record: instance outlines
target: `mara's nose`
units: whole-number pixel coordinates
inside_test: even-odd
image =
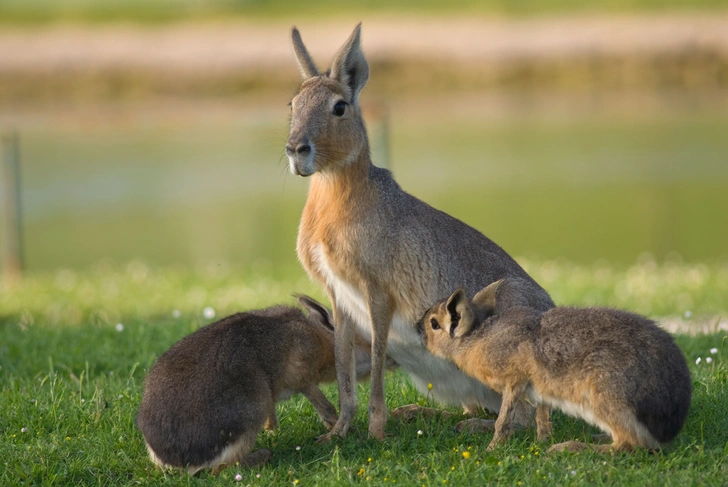
[[[311,146],[307,143],[300,143],[294,146],[293,144],[287,142],[286,147],[286,153],[289,155],[308,155],[311,151]]]

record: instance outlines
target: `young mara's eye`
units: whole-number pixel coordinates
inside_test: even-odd
[[[347,104],[345,101],[341,100],[337,102],[336,101],[333,112],[335,116],[340,117],[344,115],[346,108]]]
[[[431,317],[430,323],[433,330],[437,330],[440,329],[440,326],[437,320],[433,317],[432,319]]]

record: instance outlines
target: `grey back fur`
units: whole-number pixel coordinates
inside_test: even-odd
[[[296,307],[278,306],[235,314],[203,327],[182,339],[160,356],[147,375],[144,392],[137,418],[137,424],[143,435],[153,461],[160,466],[186,468],[190,473],[227,463],[244,463],[264,425],[271,429],[276,427],[275,402],[299,391],[310,400],[327,426],[331,428],[337,419],[336,410],[315,385],[335,380],[334,345],[334,328],[327,309],[309,297],[299,296],[299,302],[308,309],[308,317]],[[362,376],[368,375],[367,363],[358,363]],[[361,358],[368,356],[368,346],[364,346]]]

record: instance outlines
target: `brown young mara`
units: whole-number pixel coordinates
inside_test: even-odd
[[[286,148],[291,172],[312,179],[300,224],[297,245],[298,257],[311,278],[323,285],[333,306],[334,319],[340,325],[336,330],[336,355],[340,410],[339,420],[328,436],[346,434],[356,412],[356,389],[353,383],[353,340],[355,328],[371,337],[372,374],[369,407],[369,431],[376,438],[384,438],[387,413],[383,390],[385,352],[409,373],[420,390],[426,392],[428,382],[434,385],[432,393],[439,402],[461,404],[471,411],[483,407],[497,411],[500,407],[500,396],[461,372],[451,363],[426,352],[416,332],[416,322],[431,303],[448,295],[454,288],[461,287],[473,292],[498,279],[509,276],[519,277],[524,280],[522,302],[539,310],[550,309],[553,304],[548,294],[501,248],[475,229],[419,200],[402,190],[388,170],[373,165],[358,96],[369,77],[369,69],[360,46],[360,26],[357,27],[335,56],[329,72],[320,72],[307,51],[297,30],[292,31],[293,46],[304,81],[291,103],[291,126]]]
[[[600,451],[633,449],[636,445],[653,450],[672,440],[682,428],[690,407],[692,384],[685,358],[670,335],[650,320],[637,314],[614,309],[557,307],[545,312],[526,307],[508,307],[509,302],[523,284],[520,280],[509,278],[489,285],[470,301],[461,288],[447,299],[434,304],[418,324],[423,342],[432,353],[452,361],[464,372],[502,393],[503,401],[489,450],[511,435],[515,401],[526,399],[535,405],[538,441],[547,439],[551,434],[550,408],[555,407],[570,415],[582,418],[611,435],[612,444],[597,447]],[[552,446],[551,450],[578,450],[589,448],[588,444],[572,441]]]
[[[334,342],[334,326],[327,309],[309,297],[299,296],[299,301],[308,311],[307,318],[298,307],[278,306],[233,315],[201,328],[181,340],[160,356],[147,375],[143,396],[137,417],[137,424],[143,435],[152,461],[160,467],[185,468],[191,475],[205,468],[213,468],[215,474],[227,465],[236,464],[251,466],[267,463],[271,456],[270,450],[262,449],[250,454],[261,429],[274,430],[277,426],[275,403],[299,391],[310,401],[327,427],[332,428],[337,419],[336,410],[316,385],[335,380]],[[357,341],[356,356],[356,378],[366,378],[370,373],[369,342]]]

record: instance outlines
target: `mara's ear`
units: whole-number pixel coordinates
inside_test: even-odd
[[[294,51],[299,67],[301,73],[304,80],[316,76],[320,74],[316,66],[308,52],[304,44],[297,28],[293,26],[292,33],[292,43]]]
[[[356,27],[351,35],[338,52],[335,57],[331,68],[330,77],[340,82],[340,84],[349,90],[350,100],[352,104],[356,102],[359,93],[367,82],[369,74],[369,69],[360,46],[360,40],[361,22]]]
[[[446,302],[446,308],[449,318],[449,323],[445,325],[446,329],[452,338],[460,337],[469,332],[473,327],[475,316],[471,303],[463,289],[457,289]]]
[[[300,295],[295,295],[301,305],[307,309],[309,314],[309,318],[318,322],[332,331],[334,330],[333,317],[327,308],[312,298],[305,295],[299,294]]]
[[[473,304],[478,310],[482,314],[486,317],[493,315],[496,311],[496,291],[503,281],[503,278],[490,284],[475,295],[473,299]]]

